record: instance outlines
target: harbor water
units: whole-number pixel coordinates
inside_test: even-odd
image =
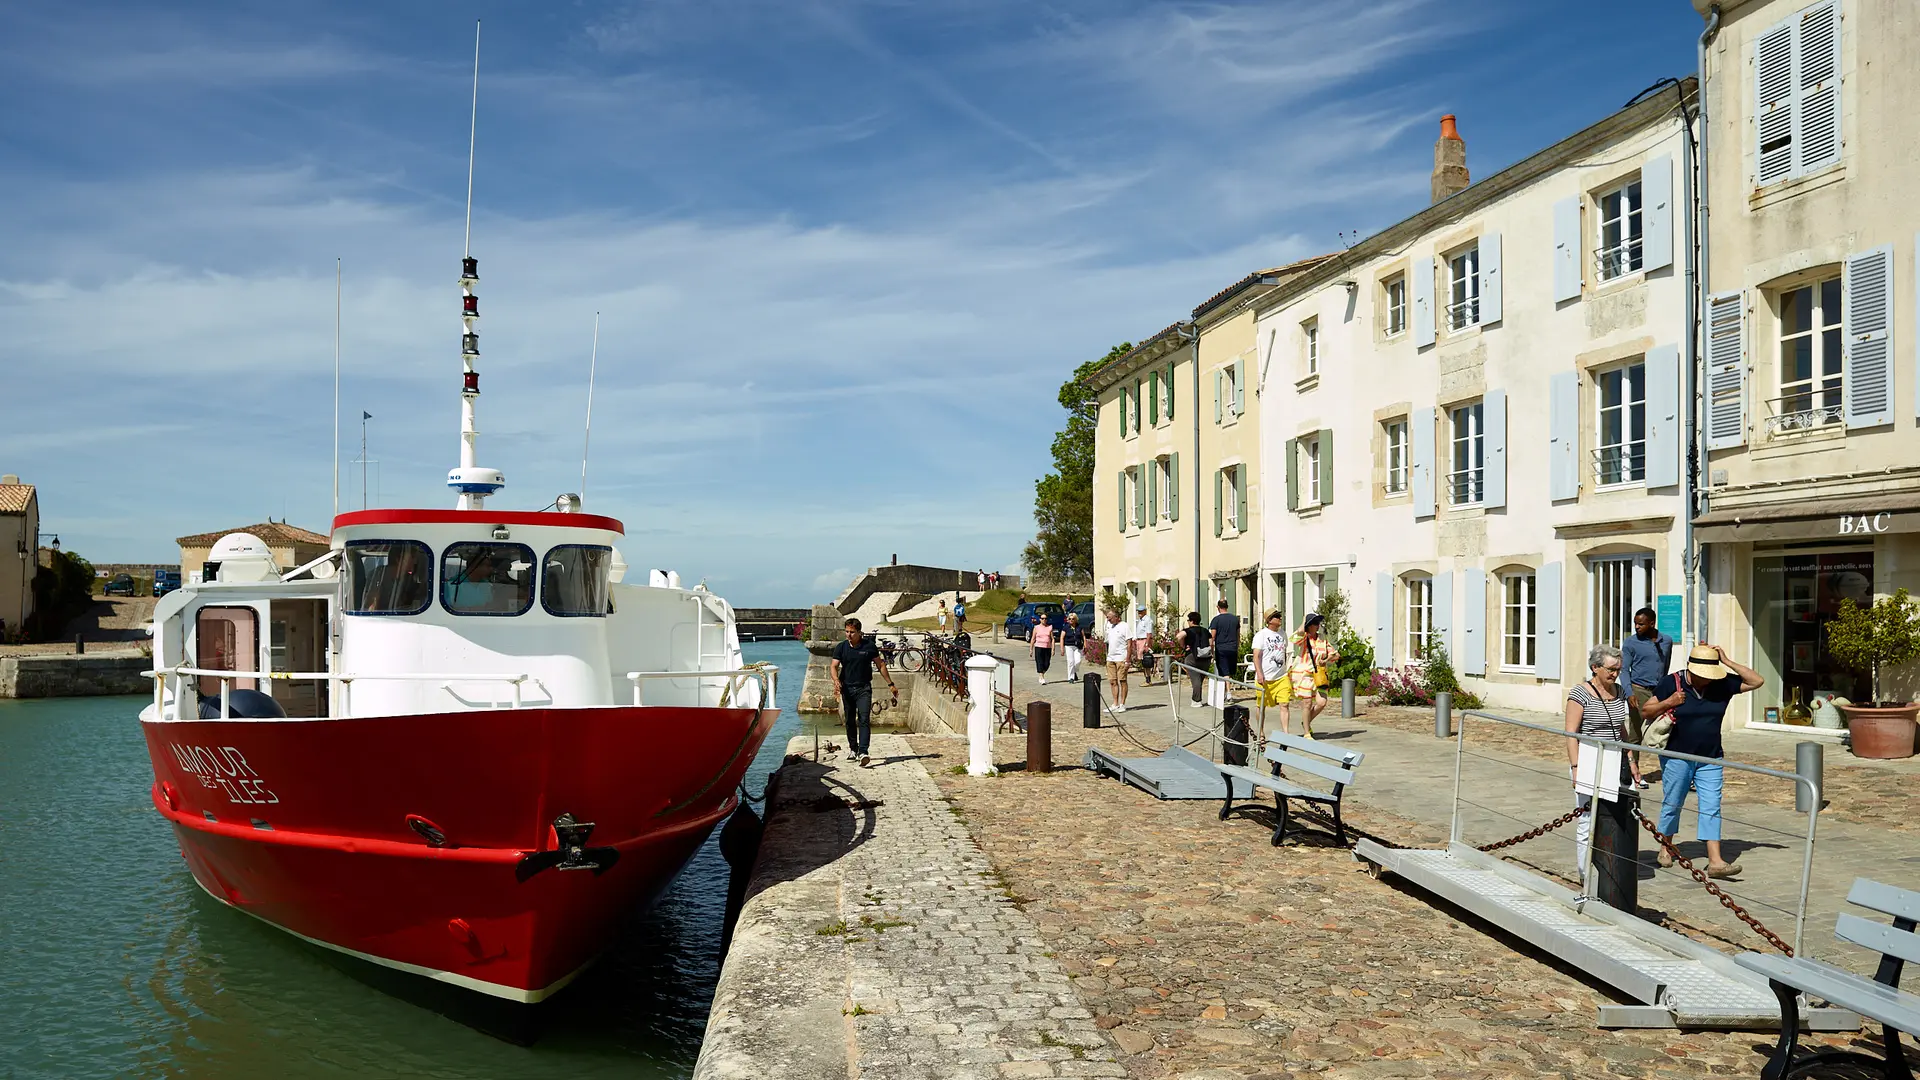
[[[0,1018],[0,1077],[188,1077],[199,1078],[406,1077],[473,1078],[685,1077],[696,1059],[722,955],[722,928],[729,870],[718,849],[718,829],[653,910],[634,913],[599,963],[540,1009],[537,1041],[519,1046],[376,988],[383,973],[295,938],[211,899],[191,880],[172,833],[150,804],[151,770],[136,719],[143,697],[0,701]],[[779,664],[781,717],[746,777],[756,795],[803,723],[795,710],[809,657],[798,642],[744,645],[747,660]]]

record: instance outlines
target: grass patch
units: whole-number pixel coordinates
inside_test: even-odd
[[[949,775],[965,775],[967,771],[967,767],[963,765],[955,765],[948,768],[946,771]]]
[[[1061,1038],[1051,1031],[1043,1030],[1038,1033],[1041,1044],[1048,1047],[1068,1048],[1075,1059],[1083,1059],[1085,1052],[1084,1048]]]
[[[860,925],[876,934],[884,933],[886,929],[915,925],[911,922],[904,920],[875,919],[871,916],[864,915],[859,918]]]
[[[816,936],[843,936],[848,933],[849,928],[844,920],[837,920],[815,930]]]
[[[843,1015],[850,1016],[859,1016],[872,1014],[857,1002],[849,1009],[843,1009]]]

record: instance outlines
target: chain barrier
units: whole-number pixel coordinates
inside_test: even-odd
[[[1492,852],[1540,837],[1571,822],[1577,818],[1588,813],[1588,808],[1582,807],[1571,811],[1547,823],[1512,837],[1490,844],[1478,846],[1477,850],[1484,852]]]
[[[1691,860],[1680,854],[1671,837],[1661,834],[1650,819],[1636,807],[1633,812],[1640,824],[1672,858],[1729,911],[1786,956],[1794,957],[1794,949],[1747,911],[1715,884],[1704,871],[1694,866]]]

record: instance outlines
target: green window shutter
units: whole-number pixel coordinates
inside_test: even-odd
[[[1327,567],[1323,573],[1323,596],[1329,596],[1338,590],[1339,573],[1337,567]]]
[[[1332,434],[1330,429],[1321,429],[1318,434],[1319,456],[1319,481],[1321,505],[1330,505],[1333,500],[1333,473]]]
[[[1298,628],[1305,620],[1305,577],[1304,572],[1296,571],[1292,573],[1291,591],[1293,596],[1293,611],[1291,628]]]
[[[1141,428],[1143,405],[1143,380],[1136,379],[1133,389],[1133,394],[1131,424],[1134,431],[1138,432]]]
[[[1120,424],[1120,433],[1123,439],[1127,436],[1128,428],[1127,396],[1125,387],[1121,386],[1117,399],[1117,412]]]
[[[1170,454],[1167,485],[1167,503],[1169,520],[1175,522],[1179,521],[1179,501],[1178,496],[1180,480],[1180,457],[1178,451]]]
[[[1174,418],[1174,365],[1170,363],[1166,367],[1162,377],[1162,382],[1164,389],[1164,416],[1170,423]]]
[[[1224,530],[1224,470],[1215,470],[1215,493],[1214,504],[1215,510],[1213,531],[1215,538],[1222,537]]]
[[[1169,581],[1167,593],[1167,602],[1169,606],[1177,611],[1179,607],[1179,582],[1176,578]]]
[[[1288,439],[1285,444],[1284,455],[1286,466],[1287,505],[1288,511],[1295,511],[1299,508],[1298,439]]]
[[[1236,367],[1233,404],[1236,415],[1245,415],[1245,395],[1247,383],[1247,362],[1243,359],[1236,362]]]
[[[1134,488],[1134,526],[1139,527],[1146,525],[1146,485],[1141,483],[1136,469]]]
[[[1116,504],[1118,508],[1119,524],[1119,529],[1123,534],[1127,528],[1127,509],[1126,470],[1121,470],[1118,474],[1116,493]]]
[[[1242,533],[1247,531],[1249,526],[1247,514],[1247,484],[1246,467],[1242,465],[1235,470],[1237,510],[1237,530]]]
[[[1224,372],[1217,369],[1214,373],[1215,422],[1217,426],[1222,423],[1224,404],[1223,398],[1224,390]]]
[[[1150,373],[1147,382],[1148,410],[1148,426],[1157,426],[1159,422],[1159,408],[1160,400],[1159,375],[1156,371]]]
[[[1147,516],[1146,520],[1148,524],[1157,524],[1159,519],[1160,494],[1159,489],[1159,469],[1157,465],[1157,460],[1150,460],[1145,466],[1147,477]]]

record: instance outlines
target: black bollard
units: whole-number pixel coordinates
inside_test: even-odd
[[[1100,727],[1103,707],[1101,691],[1102,677],[1096,673],[1087,673],[1082,675],[1083,691],[1083,728],[1095,729]]]
[[[1047,773],[1052,770],[1051,745],[1051,706],[1048,702],[1036,700],[1027,705],[1027,741],[1026,772]]]
[[[1222,761],[1228,765],[1246,766],[1249,758],[1250,726],[1250,711],[1247,706],[1235,704],[1226,706],[1222,711],[1223,740],[1222,747]]]
[[[75,655],[83,655],[85,652],[84,634],[76,633],[74,641],[74,651]]]
[[[1641,829],[1633,813],[1638,801],[1637,796],[1629,790],[1622,790],[1614,800],[1595,800],[1593,812],[1590,895],[1622,912],[1633,913],[1637,910],[1638,866],[1638,839]]]

